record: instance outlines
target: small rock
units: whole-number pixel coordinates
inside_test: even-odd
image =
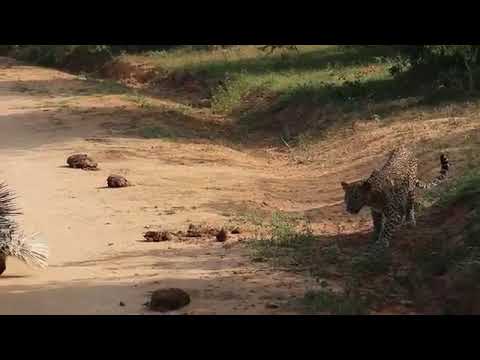
[[[154,311],[165,312],[177,310],[190,304],[191,300],[189,295],[184,291],[180,289],[163,289],[155,291],[151,296],[151,300],[148,305],[150,309]]]
[[[216,240],[219,242],[223,242],[227,241],[228,237],[228,236],[225,230],[223,228],[216,236]]]
[[[203,99],[199,100],[199,105],[205,107],[210,107],[211,105],[211,101],[208,99]]]
[[[268,303],[265,305],[267,309],[276,309],[280,308],[280,305],[279,305],[275,303]]]
[[[121,188],[129,186],[129,183],[127,179],[121,176],[117,175],[110,175],[107,180],[107,184],[109,188]]]
[[[144,234],[144,239],[145,237],[146,242],[160,242],[171,241],[172,237],[170,233],[163,231],[164,232],[156,231],[148,231],[148,232]]]
[[[188,229],[187,232],[186,236],[189,237],[197,237],[197,238],[202,236],[201,229],[199,226],[196,226],[192,224],[190,224]]]
[[[232,230],[231,233],[232,234],[237,235],[235,234],[240,234],[241,232],[239,228],[236,228]]]
[[[86,154],[77,154],[70,156],[67,160],[67,164],[68,164],[70,168],[80,169],[87,170],[98,170],[98,166],[97,162],[96,162]]]

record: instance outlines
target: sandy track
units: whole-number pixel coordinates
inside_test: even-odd
[[[0,279],[0,314],[145,314],[143,306],[149,291],[165,287],[180,287],[192,294],[192,304],[181,313],[204,314],[255,314],[282,313],[282,310],[266,310],[267,302],[280,302],[303,293],[305,284],[302,278],[252,266],[245,256],[245,250],[234,240],[226,246],[210,240],[149,244],[140,242],[147,226],[172,230],[185,230],[190,222],[222,226],[232,216],[252,206],[260,205],[267,200],[271,206],[275,199],[270,199],[264,184],[283,179],[277,164],[219,145],[136,139],[111,130],[129,119],[118,114],[132,105],[119,96],[76,96],[83,88],[90,89],[92,85],[60,72],[33,67],[15,65],[0,72],[0,177],[14,189],[24,214],[19,220],[27,232],[39,231],[47,237],[51,250],[50,268],[43,271],[32,270],[13,259],[9,259],[7,272]],[[87,152],[99,161],[102,170],[95,172],[76,171],[64,167],[66,156],[76,152]],[[134,187],[114,191],[103,188],[107,177],[113,173],[125,175],[134,183]],[[70,106],[65,106],[65,94],[69,95]],[[120,300],[127,306],[119,307]]]
[[[310,160],[306,165],[297,165],[281,152],[269,149],[252,149],[229,145],[221,138],[225,130],[221,119],[199,111],[185,115],[172,100],[151,99],[152,108],[143,109],[123,95],[91,81],[83,81],[59,71],[18,65],[2,67],[6,60],[0,59],[0,178],[5,181],[19,194],[18,203],[25,213],[19,220],[27,233],[41,231],[48,239],[51,251],[50,267],[43,271],[33,270],[10,258],[7,271],[0,279],[0,314],[148,314],[143,306],[150,291],[166,287],[180,287],[191,294],[193,302],[179,313],[190,314],[287,314],[287,308],[267,309],[266,304],[273,302],[281,305],[291,299],[301,297],[312,286],[307,277],[273,270],[265,265],[251,264],[238,237],[223,245],[211,240],[149,244],[140,242],[146,229],[185,230],[190,223],[206,223],[220,228],[239,215],[259,210],[266,213],[277,210],[305,215],[309,219],[315,232],[328,242],[371,228],[368,211],[356,218],[345,215],[341,205],[342,195],[340,183],[366,176],[394,146],[401,143],[414,145],[421,160],[420,175],[427,179],[438,174],[438,153],[447,150],[457,172],[468,165],[468,158],[478,153],[480,134],[477,111],[464,118],[430,118],[406,111],[403,118],[385,125],[361,121],[353,134],[344,129],[334,132],[311,149]],[[67,155],[86,151],[100,163],[100,172],[85,172],[65,168]],[[136,186],[114,191],[105,189],[106,178],[114,173],[126,176]],[[148,140],[137,137],[140,128],[157,126],[168,135],[161,139]],[[181,138],[170,138],[171,133],[183,134]]]

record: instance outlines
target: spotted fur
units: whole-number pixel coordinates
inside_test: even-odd
[[[414,207],[415,203],[415,189],[429,189],[442,183],[447,177],[449,169],[449,161],[443,153],[440,158],[441,168],[440,175],[429,183],[425,183],[417,178],[417,160],[413,153],[405,147],[400,147],[392,151],[384,167],[374,171],[369,178],[348,184],[342,181],[342,186],[345,192],[345,200],[346,210],[352,214],[357,214],[365,206],[370,207],[374,226],[374,239],[384,247],[388,247],[392,238],[398,229],[405,220],[414,227],[416,223]]]

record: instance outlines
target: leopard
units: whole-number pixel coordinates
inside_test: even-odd
[[[405,146],[399,146],[391,151],[385,164],[382,168],[374,170],[369,177],[351,183],[341,182],[345,194],[344,201],[347,212],[354,215],[358,214],[365,206],[370,208],[373,224],[373,231],[372,242],[384,249],[389,248],[393,238],[401,226],[406,223],[412,227],[416,227],[416,216],[415,212],[416,194],[418,190],[428,190],[441,184],[447,179],[450,168],[450,163],[445,153],[440,154],[440,174],[431,181],[427,183],[417,177],[418,161],[412,150]]]

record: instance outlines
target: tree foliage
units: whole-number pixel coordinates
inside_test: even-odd
[[[381,45],[384,47],[388,47],[399,55],[390,70],[393,75],[399,75],[403,73],[411,71],[417,74],[421,73],[426,74],[432,78],[436,79],[444,85],[451,86],[460,87],[471,92],[475,91],[477,87],[476,83],[479,76],[480,64],[480,59],[479,55],[480,45]]]
[[[289,50],[298,51],[297,45],[265,45],[261,47],[258,48],[261,50],[266,52],[270,54],[274,53],[275,51],[282,50]]]

